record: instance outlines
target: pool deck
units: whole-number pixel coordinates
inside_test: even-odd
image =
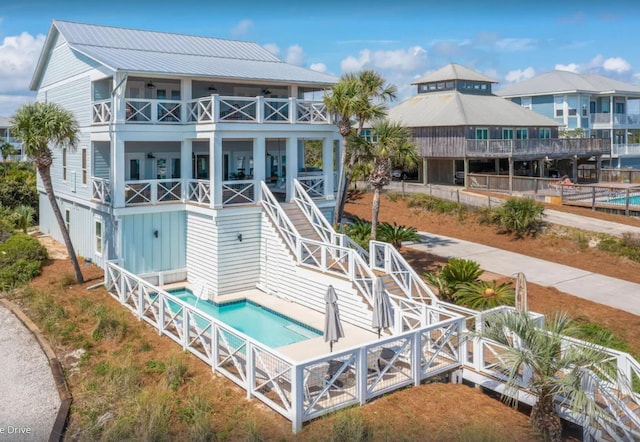
[[[324,312],[320,312],[291,301],[267,294],[258,289],[250,289],[244,291],[212,297],[212,302],[221,303],[241,299],[246,299],[285,315],[297,321],[321,331],[324,329]],[[317,337],[274,349],[279,353],[297,362],[301,362],[316,357],[329,354],[329,343],[324,341],[324,337]],[[377,334],[373,329],[366,330],[346,322],[342,321],[345,336],[333,345],[334,352],[371,342],[376,342]],[[182,282],[162,286],[162,289],[167,290],[186,287],[191,289],[190,284]]]

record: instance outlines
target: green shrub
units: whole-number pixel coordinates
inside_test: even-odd
[[[200,390],[195,390],[195,392],[190,392],[185,404],[178,409],[178,415],[181,421],[187,425],[187,440],[195,442],[207,442],[216,440],[216,436],[211,425],[210,418],[213,408],[207,396]]]
[[[419,242],[421,239],[415,228],[396,224],[394,221],[393,225],[385,222],[379,225],[377,231],[379,240],[388,242],[398,249],[401,248],[403,241],[410,241]]]
[[[20,205],[14,209],[15,219],[15,227],[22,230],[26,235],[28,227],[31,227],[34,223],[36,212],[35,208],[25,205]]]
[[[6,172],[0,181],[0,205],[13,209],[21,205],[25,205],[37,210],[39,199],[36,184],[36,173],[33,165],[26,164],[15,167],[6,168]]]
[[[513,234],[518,238],[522,238],[525,236],[535,236],[544,226],[543,216],[544,206],[534,200],[525,198],[510,198],[501,206],[495,210],[495,222],[504,233]]]
[[[484,273],[477,262],[460,258],[452,258],[446,264],[436,271],[423,274],[428,282],[437,288],[440,296],[443,300],[455,302],[455,292],[458,285],[471,282],[476,282],[480,276]]]
[[[350,410],[341,413],[337,416],[334,422],[331,433],[331,441],[338,442],[365,442],[373,440],[373,430],[370,424],[365,421],[358,410]]]
[[[396,202],[402,198],[402,196],[400,193],[396,192],[387,192],[386,195],[387,199],[391,202]]]
[[[42,265],[39,261],[32,261],[23,259],[20,259],[10,264],[0,266],[0,290],[7,290],[26,284],[32,279],[40,274]]]
[[[14,234],[14,228],[13,224],[8,221],[0,216],[0,243],[3,243],[10,237]]]
[[[37,239],[23,233],[19,233],[10,237],[2,244],[0,244],[0,267],[16,261],[20,259],[42,262],[48,258],[47,250]]]
[[[499,284],[499,286],[495,280],[491,282],[479,281],[462,283],[457,285],[454,297],[457,304],[479,310],[485,310],[504,305],[512,306],[515,305],[515,290],[511,282]]]
[[[348,236],[366,250],[370,249],[369,248],[369,243],[371,235],[371,224],[363,220],[357,219],[349,224],[342,224],[340,230]]]
[[[166,370],[165,368],[167,386],[168,385],[172,390],[176,391],[180,385],[184,384],[187,380],[189,375],[187,366],[183,359],[176,355],[172,355],[169,359],[166,364]]]

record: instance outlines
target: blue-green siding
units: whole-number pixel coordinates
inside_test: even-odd
[[[185,210],[151,214],[143,214],[123,216],[120,221],[121,231],[121,248],[124,261],[124,267],[132,273],[139,274],[182,268],[186,267],[186,224]],[[153,234],[156,230],[158,233],[157,237]]]
[[[546,96],[536,96],[532,97],[532,110],[542,115],[546,116],[550,118],[554,118],[554,101],[553,96],[550,95]]]

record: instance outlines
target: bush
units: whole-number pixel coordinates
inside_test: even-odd
[[[455,294],[458,286],[465,283],[476,282],[480,276],[484,273],[477,262],[460,258],[452,258],[441,268],[433,272],[423,274],[428,282],[437,288],[441,298],[446,301],[455,301]]]
[[[429,195],[420,193],[412,195],[408,198],[407,206],[410,208],[417,208],[438,213],[455,213],[460,214],[466,210],[462,205],[455,202],[445,200]]]
[[[21,205],[29,206],[36,210],[38,209],[38,193],[36,187],[36,173],[33,165],[19,165],[19,167],[11,167],[6,169],[3,177],[0,181],[0,205],[13,209]]]
[[[499,286],[495,280],[491,282],[482,281],[470,282],[457,285],[454,297],[457,304],[479,310],[485,310],[504,305],[512,306],[515,305],[515,290],[511,282],[502,283]]]
[[[3,243],[10,237],[14,234],[14,228],[12,224],[6,220],[7,219],[0,218],[0,243]]]
[[[359,442],[365,442],[373,440],[373,429],[362,417],[358,410],[357,410],[340,413],[335,420],[331,433],[331,441],[342,442],[342,441]]]
[[[544,205],[531,199],[521,198],[510,198],[501,206],[494,211],[495,217],[495,221],[504,233],[514,234],[518,238],[522,238],[525,236],[534,236],[541,230],[544,225],[543,217]]]
[[[27,235],[20,233],[11,236],[3,243],[0,244],[0,290],[8,290],[24,284],[40,274],[43,261],[48,257],[46,249],[42,246],[38,240]]]
[[[22,259],[16,261],[7,265],[0,266],[0,290],[8,290],[25,284],[41,273],[41,262],[37,261],[33,261]]]
[[[369,242],[371,234],[371,224],[363,220],[357,219],[349,224],[343,224],[340,230],[348,236],[366,250],[370,249],[369,248]]]
[[[401,248],[403,241],[410,241],[419,242],[421,239],[415,228],[396,224],[394,221],[393,225],[385,222],[379,225],[377,231],[379,240],[388,242],[398,249]]]

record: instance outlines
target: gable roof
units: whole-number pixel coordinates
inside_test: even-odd
[[[504,97],[513,97],[535,95],[546,95],[562,93],[579,93],[602,94],[621,93],[636,94],[640,94],[640,87],[603,76],[594,74],[578,74],[573,72],[567,71],[554,70],[503,88],[494,92],[495,94]]]
[[[333,76],[285,63],[259,44],[252,42],[123,28],[70,22],[54,20],[46,40],[31,83],[31,89],[35,90],[40,82],[46,63],[52,51],[57,36],[61,35],[71,49],[92,59],[111,70],[145,74],[164,74],[182,76],[197,76],[213,78],[238,78],[271,81],[289,81],[299,83],[324,86],[333,84],[338,80]]]
[[[464,80],[497,83],[497,81],[489,77],[461,65],[455,63],[451,63],[440,68],[411,83],[413,85],[440,81],[453,80]]]
[[[442,92],[419,94],[402,102],[389,110],[388,115],[389,120],[400,122],[407,127],[463,126],[516,126],[521,127],[532,126],[541,127],[560,126],[561,123],[532,111],[510,101],[493,95],[484,95],[464,94],[457,91]]]

